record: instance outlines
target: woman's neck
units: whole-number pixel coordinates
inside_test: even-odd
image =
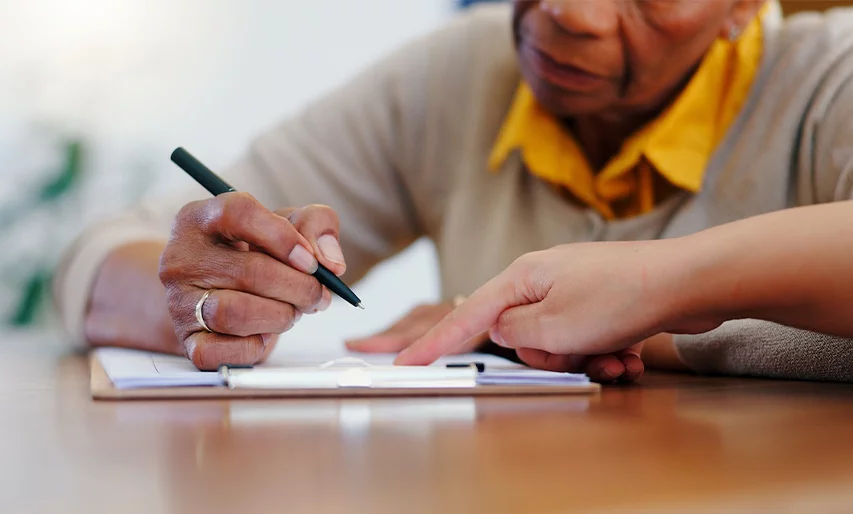
[[[663,92],[656,98],[648,102],[645,108],[632,111],[621,108],[617,111],[581,116],[564,121],[565,126],[572,131],[595,173],[601,171],[611,159],[619,153],[627,140],[650,122],[662,115],[681,94],[700,65],[696,64],[682,80],[673,87]]]
[[[629,138],[657,116],[657,114],[651,114],[641,118],[631,119],[624,117],[616,120],[593,116],[576,118],[570,121],[569,125],[592,168],[596,172],[601,171],[611,159],[620,152],[625,142]]]

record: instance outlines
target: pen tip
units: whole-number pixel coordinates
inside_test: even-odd
[[[365,308],[363,304],[364,303],[358,303],[357,306],[359,308],[362,310],[365,310]]]

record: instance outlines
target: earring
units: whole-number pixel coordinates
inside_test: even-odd
[[[540,9],[550,14],[555,16],[560,14],[560,9],[559,5],[555,5],[549,0],[541,0],[539,4]]]
[[[739,37],[740,37],[741,33],[741,28],[735,25],[729,30],[728,39],[731,42],[736,42]]]

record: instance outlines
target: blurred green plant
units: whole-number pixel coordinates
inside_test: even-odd
[[[80,184],[83,173],[83,143],[77,139],[64,143],[62,164],[54,175],[49,177],[45,183],[28,194],[22,195],[18,201],[6,206],[0,214],[0,232],[5,232],[14,224],[38,210],[57,204],[69,196]],[[20,282],[18,299],[5,323],[12,326],[22,327],[34,324],[38,315],[49,303],[49,292],[54,270],[51,264],[39,263],[36,268],[28,271],[28,275]],[[3,269],[2,276],[15,276]]]

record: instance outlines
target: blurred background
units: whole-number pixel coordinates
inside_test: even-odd
[[[6,245],[0,255],[0,331],[55,331],[57,322],[50,307],[49,283],[60,252],[87,224],[139,201],[143,196],[167,194],[171,189],[190,186],[187,178],[167,161],[174,146],[185,145],[215,169],[231,163],[257,134],[406,41],[432,30],[475,0],[45,0],[0,0],[0,159],[0,232]],[[369,309],[360,313],[338,301],[324,316],[306,318],[294,332],[292,339],[340,340],[343,336],[367,334],[386,325],[417,304],[438,299],[436,263],[432,246],[424,240],[378,269],[355,288]],[[848,2],[816,1],[783,2],[787,11],[824,8]],[[405,292],[393,285],[407,283]]]
[[[0,0],[0,137],[0,233],[6,243],[0,255],[0,331],[54,331],[58,325],[50,305],[49,283],[60,253],[87,224],[139,201],[145,195],[167,194],[171,189],[191,186],[188,178],[168,161],[172,148],[185,145],[216,170],[232,162],[258,134],[400,45],[439,26],[461,9],[477,2],[462,0],[98,0]],[[435,257],[431,244],[422,241],[360,283],[356,290],[370,309],[355,316],[352,308],[339,303],[323,316],[305,320],[294,335],[326,340],[374,331],[408,310],[412,305],[438,298]],[[404,293],[390,285],[404,282],[410,285]]]

